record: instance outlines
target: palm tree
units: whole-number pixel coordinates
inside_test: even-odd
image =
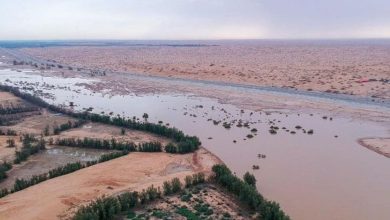
[[[144,113],[142,117],[143,117],[146,122],[148,118],[149,117],[147,113]]]

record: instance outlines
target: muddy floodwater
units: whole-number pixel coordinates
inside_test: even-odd
[[[333,116],[331,112],[316,112],[308,113],[269,109],[258,111],[251,111],[227,104],[220,104],[217,100],[188,94],[159,94],[135,96],[134,94],[122,95],[113,95],[94,93],[76,85],[81,82],[88,83],[87,79],[46,77],[7,70],[0,70],[0,82],[21,87],[31,85],[42,94],[49,93],[55,99],[42,96],[50,103],[67,105],[71,101],[75,103],[75,110],[81,110],[92,107],[95,113],[111,113],[130,117],[135,116],[141,119],[144,112],[149,114],[149,121],[167,124],[178,128],[189,134],[198,136],[205,147],[225,162],[240,177],[247,171],[253,172],[258,181],[258,189],[269,199],[279,202],[284,210],[294,219],[303,220],[312,220],[345,219],[364,220],[368,219],[385,220],[390,219],[390,159],[359,145],[357,139],[365,137],[385,137],[389,135],[387,126],[350,117]],[[253,166],[260,168],[253,170]]]

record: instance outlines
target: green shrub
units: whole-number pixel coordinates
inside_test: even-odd
[[[214,178],[216,182],[226,189],[234,194],[243,202],[250,208],[254,211],[258,212],[260,219],[265,220],[289,220],[290,218],[282,211],[277,203],[266,200],[257,190],[256,188],[232,174],[230,170],[225,166],[227,165],[218,164],[213,166],[212,170],[214,174]]]
[[[187,218],[187,220],[199,220],[201,219],[192,212],[192,211],[187,208],[187,207],[184,206],[179,208],[175,211],[179,214]]]

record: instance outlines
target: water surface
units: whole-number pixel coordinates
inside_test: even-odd
[[[356,142],[357,138],[372,136],[388,136],[387,129],[375,123],[349,118],[334,117],[330,111],[324,120],[324,114],[305,114],[297,112],[268,110],[255,112],[238,108],[232,105],[218,103],[215,99],[196,97],[191,94],[163,94],[138,96],[131,94],[123,96],[94,93],[74,84],[89,81],[85,79],[46,77],[6,70],[2,70],[0,74],[1,81],[19,86],[34,85],[34,90],[41,90],[40,94],[51,93],[55,99],[44,96],[48,102],[67,105],[71,101],[76,104],[75,110],[82,110],[93,106],[94,113],[109,112],[129,117],[136,116],[142,120],[143,113],[149,113],[149,121],[156,122],[161,121],[182,130],[186,133],[200,137],[203,146],[221,158],[240,177],[247,171],[253,172],[258,181],[258,189],[268,198],[279,202],[284,210],[294,219],[310,220],[315,219],[323,220],[334,219],[372,219],[385,220],[390,219],[390,160],[361,146]],[[269,134],[270,126],[278,126],[277,134]],[[243,124],[248,123],[248,127],[237,127],[240,119]],[[224,122],[232,125],[230,129],[223,127]],[[303,129],[314,131],[312,135],[303,132]],[[252,165],[258,165],[260,169],[252,171]],[[250,133],[254,138],[247,138]],[[250,131],[255,128],[258,132]],[[299,124],[302,128],[296,129]]]

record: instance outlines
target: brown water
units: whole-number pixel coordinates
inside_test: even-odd
[[[387,129],[377,124],[350,118],[341,118],[333,116],[331,112],[326,113],[328,119],[323,119],[324,113],[313,115],[287,111],[281,112],[271,110],[255,112],[240,109],[231,105],[221,104],[213,99],[191,96],[184,94],[175,94],[135,96],[131,94],[124,96],[111,96],[90,92],[73,84],[85,80],[74,78],[66,79],[42,77],[20,73],[0,71],[1,82],[10,77],[12,84],[19,81],[38,82],[35,87],[52,94],[56,97],[54,103],[61,104],[73,101],[78,104],[77,109],[93,107],[95,112],[113,112],[120,115],[141,117],[144,112],[149,114],[149,120],[155,122],[161,120],[180,129],[189,134],[199,136],[204,146],[219,157],[235,172],[240,176],[247,171],[253,172],[258,181],[258,188],[267,198],[279,202],[284,210],[294,219],[310,220],[315,219],[325,220],[332,219],[371,219],[386,220],[390,219],[390,160],[357,144],[357,138],[372,136],[388,136]],[[270,126],[279,126],[277,134],[273,135],[269,133]],[[240,119],[251,128],[235,127]],[[234,122],[229,130],[222,126],[224,121],[228,123]],[[252,165],[260,165],[260,170],[252,170]],[[312,128],[315,134],[302,133]],[[43,82],[57,86],[49,89]],[[218,125],[214,125],[213,120],[221,121]],[[247,134],[253,134],[253,138],[247,138]],[[295,129],[298,124],[304,129]],[[267,155],[259,159],[258,154]],[[255,127],[258,132],[250,132]],[[295,131],[295,135],[286,130]]]

